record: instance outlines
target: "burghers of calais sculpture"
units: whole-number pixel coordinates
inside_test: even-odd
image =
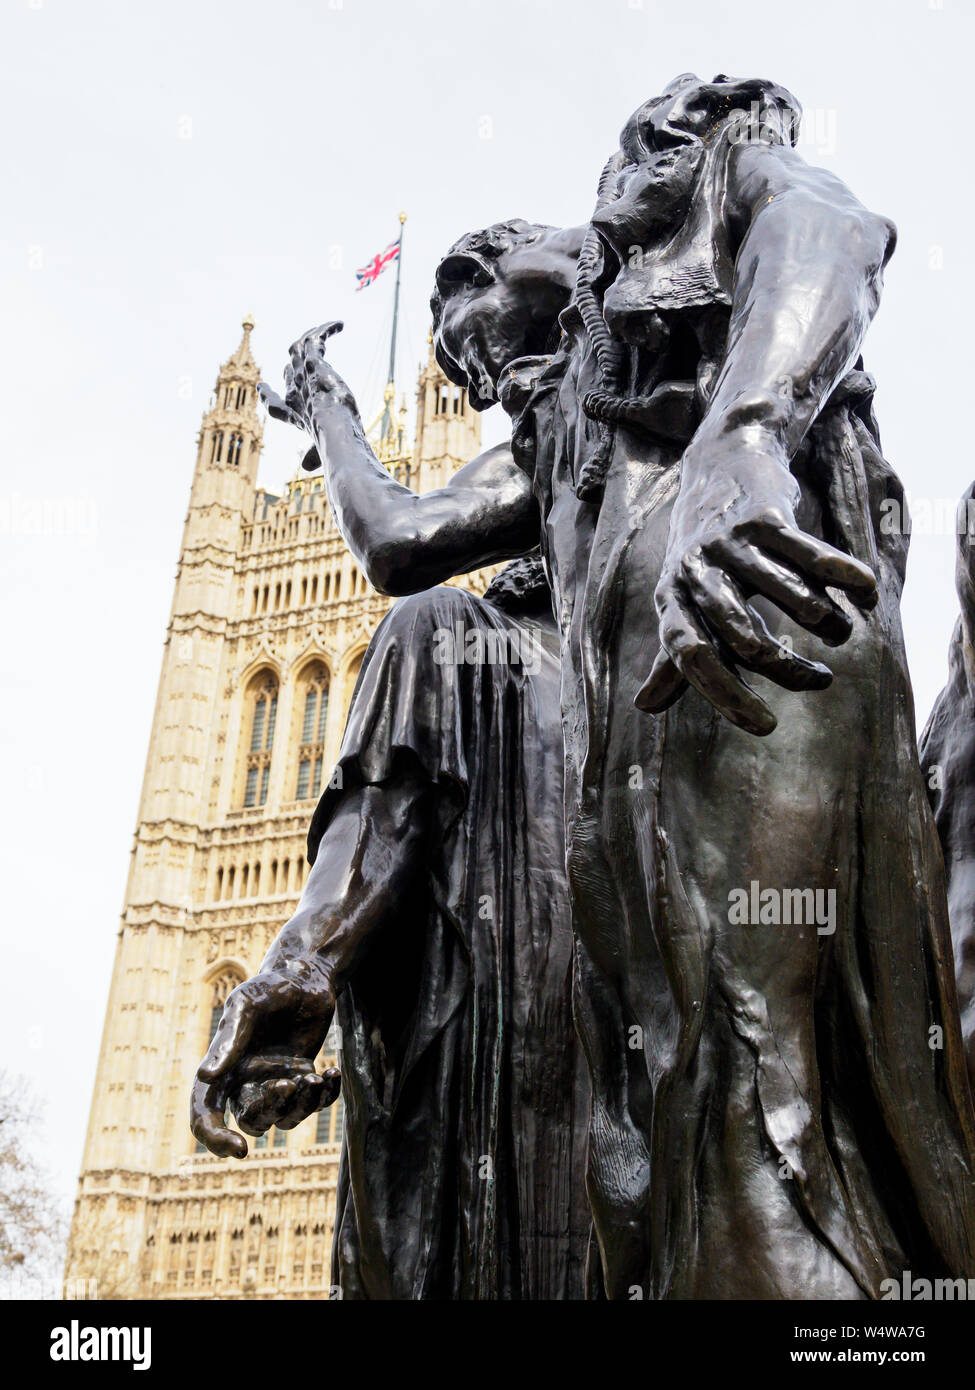
[[[352,550],[381,589],[402,593],[541,546],[560,639],[567,893],[574,941],[574,1018],[588,1064],[590,1095],[585,1188],[593,1225],[586,1292],[616,1298],[873,1298],[894,1278],[975,1275],[975,1125],[958,1020],[942,860],[914,745],[913,708],[898,614],[907,538],[879,526],[881,504],[903,492],[880,450],[860,345],[876,307],[895,232],[831,175],[807,166],[793,149],[799,106],[771,82],[683,76],[633,114],[602,173],[590,224],[570,233],[509,221],[461,239],[439,265],[433,303],[437,360],[479,409],[499,399],[512,420],[511,448],[488,452],[439,492],[420,499],[395,483],[370,454],[349,391],[324,357],[331,324],[294,344],[284,400],[265,393],[272,411],[312,434],[336,518]],[[265,968],[285,975],[283,986],[257,976],[232,996],[196,1086],[194,1130],[218,1151],[232,1151],[220,1117],[227,1100],[250,1132],[307,1114],[335,1084],[309,1075],[321,1038],[321,936],[285,929]],[[361,1149],[354,1055],[348,1167],[361,1164],[363,1221],[378,1171],[408,1187],[413,1153]],[[529,903],[510,940],[560,941],[561,924]],[[380,855],[367,868],[377,901],[402,891]],[[472,1062],[490,1076],[500,1056],[471,1029]],[[525,1113],[544,1111],[549,1078],[535,1071]],[[376,972],[402,948],[386,934],[372,944]],[[324,936],[362,935],[345,921],[338,902]],[[373,805],[378,816],[389,764],[376,761]],[[526,1024],[514,1011],[506,1045],[517,1050]],[[361,681],[356,696],[383,710],[384,696]],[[557,306],[571,261],[572,297]],[[462,995],[476,1026],[476,988]],[[423,699],[401,681],[395,700]]]

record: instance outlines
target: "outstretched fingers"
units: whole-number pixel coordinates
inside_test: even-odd
[[[852,633],[853,623],[849,615],[818,585],[811,584],[787,566],[765,554],[754,545],[722,541],[709,544],[707,557],[736,580],[748,592],[766,597],[801,626],[831,647],[842,645]]]
[[[862,610],[868,611],[876,605],[878,594],[877,579],[868,566],[817,538],[792,526],[763,528],[759,542],[763,549],[784,559],[803,575],[821,584],[840,589]]]
[[[310,353],[315,356],[323,355],[325,345],[329,338],[343,329],[344,323],[336,320],[324,323],[304,334],[291,345],[289,352],[293,368],[297,371]]]
[[[732,723],[748,732],[761,736],[771,733],[776,726],[776,719],[770,708],[741,677],[732,661],[726,658],[700,616],[687,589],[679,582],[670,580],[662,590],[658,587],[656,599],[659,613],[661,643],[682,675]]]
[[[265,382],[261,381],[258,385],[258,395],[271,417],[281,422],[303,428],[302,422],[288,403]]]
[[[772,634],[761,617],[748,602],[740,586],[722,570],[701,561],[685,566],[685,577],[689,591],[708,627],[728,649],[738,664],[763,675],[785,689],[796,691],[825,688],[831,683],[832,674],[826,665],[804,658]]]
[[[655,659],[648,677],[634,698],[634,705],[643,712],[658,714],[662,713],[679,699],[687,688],[688,682],[666,649],[662,646]]]

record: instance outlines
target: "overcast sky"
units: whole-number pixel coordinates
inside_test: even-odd
[[[431,273],[440,253],[462,232],[511,215],[567,226],[589,217],[598,173],[630,111],[682,71],[770,77],[792,89],[807,110],[802,152],[838,173],[868,206],[895,219],[901,233],[880,313],[866,341],[886,455],[916,499],[956,499],[975,474],[965,423],[972,402],[972,0],[822,0],[751,6],[703,0],[216,0],[4,0],[0,32],[3,67],[2,378],[0,525],[7,562],[2,617],[5,981],[2,1033],[4,1063],[28,1074],[49,1100],[50,1159],[63,1192],[74,1193],[199,422],[219,364],[238,343],[243,314],[255,314],[254,351],[266,376],[277,382],[290,340],[325,317],[347,322],[331,354],[370,412],[383,383],[393,276],[356,295],[354,271],[396,236],[398,211],[407,211],[398,385],[411,393],[425,345]],[[903,613],[921,723],[942,683],[954,613],[952,535],[915,533]],[[275,488],[295,469],[297,438],[270,424],[261,481]],[[507,432],[497,409],[484,419],[487,441]]]

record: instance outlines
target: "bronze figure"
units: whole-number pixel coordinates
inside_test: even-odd
[[[774,83],[683,75],[632,115],[600,177],[591,223],[567,232],[510,221],[461,238],[440,264],[433,300],[437,360],[480,409],[499,399],[512,420],[511,447],[487,452],[436,493],[415,498],[372,458],[348,389],[324,357],[331,323],[295,343],[283,399],[264,391],[271,411],[310,432],[342,533],[376,587],[399,595],[540,546],[551,587],[560,648],[567,888],[574,936],[574,1014],[591,1081],[586,1187],[595,1233],[586,1291],[616,1299],[879,1298],[888,1278],[975,1275],[975,1119],[964,1065],[941,856],[914,743],[912,700],[898,612],[908,541],[879,526],[882,504],[903,491],[882,455],[861,350],[895,240],[892,224],[864,208],[836,177],[806,165],[793,148],[799,105]],[[197,1088],[215,1085],[257,1129],[292,1103],[307,1113],[333,1085],[329,1080],[265,1081],[233,997]],[[379,859],[365,874],[377,898],[397,890]],[[398,1166],[388,1149],[364,1159],[364,1172]],[[289,1007],[302,1016],[303,978],[288,980]],[[258,1069],[256,1110],[243,1097],[249,1064]],[[245,1070],[222,1069],[238,1037]],[[405,1149],[397,1180],[409,1184],[411,1157]],[[473,1049],[488,1077],[495,1055]],[[202,1108],[195,1132],[213,1142]]]

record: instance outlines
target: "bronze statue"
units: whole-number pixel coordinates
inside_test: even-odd
[[[247,1143],[223,1121],[227,1102],[245,1133],[293,1127],[337,1095],[337,1076],[317,1074],[314,1064],[335,1010],[341,1027],[346,1129],[340,1169],[332,1281],[345,1298],[580,1299],[591,1223],[583,1189],[589,1085],[571,1019],[572,937],[564,859],[558,639],[541,559],[529,555],[505,568],[480,599],[456,587],[435,587],[396,603],[365,652],[337,767],[310,827],[308,853],[312,869],[300,903],[257,974],[230,997],[194,1093],[194,1134],[216,1154],[243,1156]],[[388,495],[371,503],[367,574],[385,589],[419,587],[466,504],[407,492],[368,454],[353,399],[346,394],[338,412],[349,442],[329,441],[329,465],[355,483],[364,461]],[[504,475],[518,470],[505,446],[468,463],[442,492],[468,498],[472,479],[493,478],[493,496],[504,499]],[[550,290],[548,332],[569,298],[581,236],[574,238]],[[415,539],[404,524],[403,503],[412,507]],[[333,500],[351,511],[338,487]]]
[[[878,525],[882,503],[903,493],[881,451],[860,347],[877,302],[895,231],[831,175],[808,167],[792,148],[799,106],[774,83],[684,75],[633,114],[601,176],[589,227],[564,233],[511,221],[461,239],[440,264],[433,303],[437,360],[480,408],[499,398],[512,420],[512,448],[484,456],[428,502],[399,487],[371,456],[345,385],[324,358],[330,324],[295,343],[283,401],[266,392],[271,410],[312,434],[343,535],[377,587],[400,594],[541,545],[560,633],[566,860],[575,944],[575,1016],[593,1086],[586,1179],[596,1238],[587,1291],[613,1298],[879,1298],[886,1278],[975,1275],[975,1125],[959,1030],[942,862],[913,740],[913,708],[898,614],[907,539]],[[554,330],[543,311],[572,270],[572,295]]]

